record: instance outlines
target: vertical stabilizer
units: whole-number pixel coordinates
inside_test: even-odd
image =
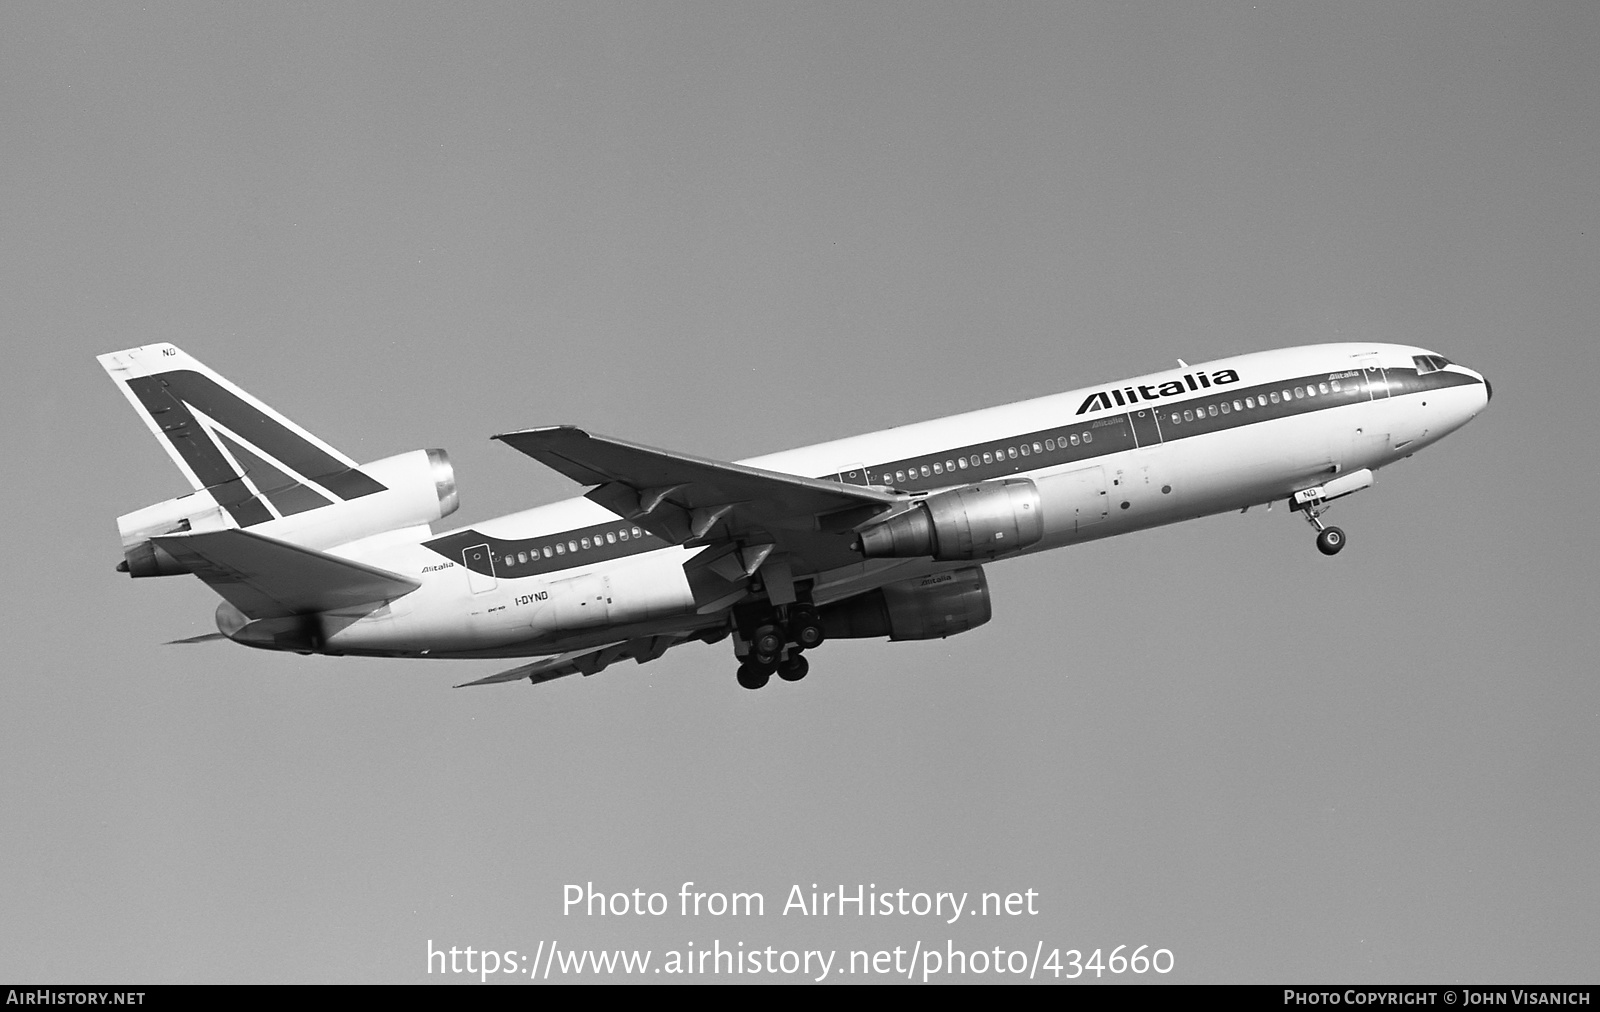
[[[360,465],[171,344],[157,344],[99,356],[99,361],[193,487],[188,494],[118,517],[125,560],[119,568],[139,577],[191,572],[192,565],[163,548],[162,537],[242,528],[281,541],[321,551],[377,534],[426,525],[453,511],[458,503],[453,471],[443,449],[415,450]]]
[[[382,491],[386,487],[359,469],[353,460],[171,344],[155,344],[99,356],[99,360],[197,493],[205,493],[226,516],[226,527],[247,527]]]

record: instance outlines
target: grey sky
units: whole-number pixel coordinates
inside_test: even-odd
[[[426,981],[425,942],[530,951],[543,938],[574,946],[910,947],[1169,947],[1181,981],[1592,981],[1600,917],[1594,416],[1600,288],[1600,9],[1593,4],[1139,5],[8,5],[0,14],[0,306],[12,561],[2,607],[11,650],[0,709],[0,979],[54,981]],[[1485,416],[1334,510],[1351,546],[1324,560],[1298,517],[1252,510],[990,567],[994,622],[938,644],[829,643],[804,683],[740,691],[726,643],[534,688],[449,689],[498,665],[307,658],[161,641],[208,631],[216,597],[196,580],[131,581],[118,574],[114,517],[187,488],[93,360],[95,353],[170,339],[359,460],[442,445],[457,463],[463,524],[578,491],[487,436],[556,421],[713,457],[741,457],[1247,350],[1360,338],[1422,344],[1488,373],[1497,396]],[[940,891],[1039,890],[1040,916],[942,925],[908,918],[802,921],[776,913],[792,882]],[[561,886],[591,880],[607,890],[760,889],[770,906],[761,920],[563,918]]]

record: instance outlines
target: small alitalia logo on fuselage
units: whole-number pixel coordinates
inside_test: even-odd
[[[1240,382],[1236,370],[1225,369],[1210,373],[1184,374],[1180,380],[1173,380],[1158,384],[1144,384],[1094,392],[1087,397],[1075,414],[1081,415],[1093,411],[1102,410],[1194,392],[1212,387]]]

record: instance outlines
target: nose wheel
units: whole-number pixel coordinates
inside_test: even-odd
[[[1319,551],[1324,555],[1331,556],[1341,551],[1345,543],[1345,536],[1343,530],[1337,527],[1326,527],[1321,529],[1316,538],[1316,544]]]

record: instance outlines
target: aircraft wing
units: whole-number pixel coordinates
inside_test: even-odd
[[[571,426],[555,426],[502,434],[494,437],[584,485],[596,486],[587,497],[669,542],[692,547],[730,541],[778,542],[784,531],[843,533],[900,501],[904,497],[870,488],[777,472],[657,449],[589,433]]]
[[[526,679],[535,684],[577,673],[591,675],[618,661],[631,658],[641,665],[658,657],[670,647],[687,641],[690,637],[682,635],[664,635],[617,642],[584,650],[571,652],[543,659],[456,686],[467,687],[516,681]]]
[[[401,597],[420,587],[420,582],[401,575],[238,529],[157,537],[151,540],[186,566],[220,595],[250,618],[269,618],[362,605]]]

